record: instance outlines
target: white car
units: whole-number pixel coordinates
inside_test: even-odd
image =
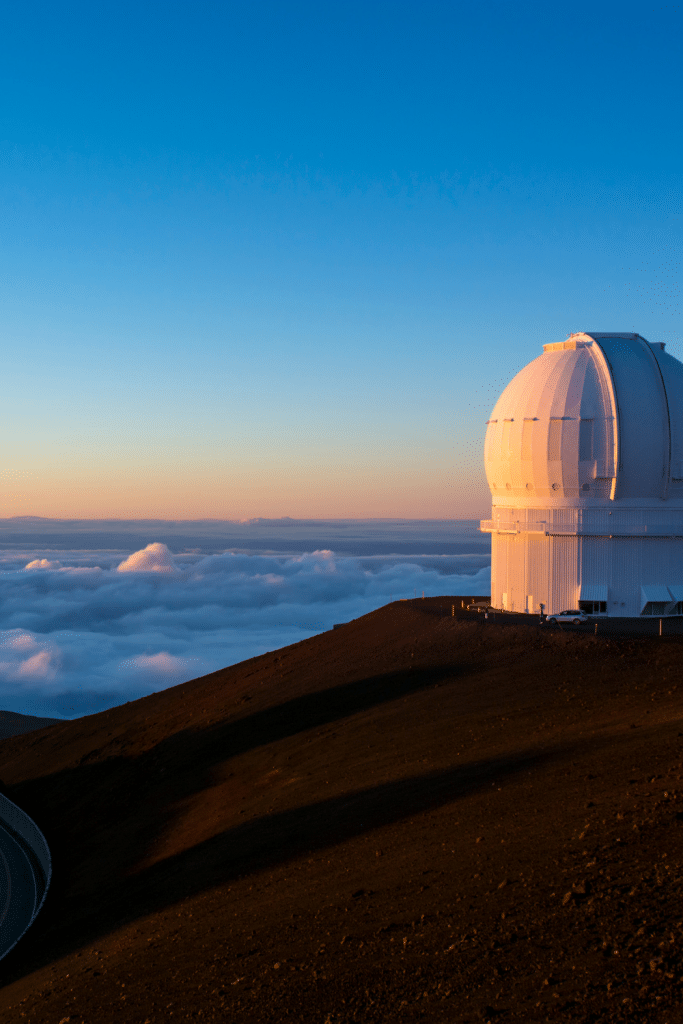
[[[589,617],[581,610],[566,610],[556,614],[547,616],[546,623],[565,623],[570,622],[575,625],[584,624],[589,621]]]

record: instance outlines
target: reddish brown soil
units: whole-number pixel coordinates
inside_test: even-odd
[[[0,1023],[212,1021],[319,1024],[494,1021],[681,1022],[683,915],[683,736],[682,637],[617,639],[544,629],[506,619],[441,617],[451,598],[395,603],[332,632],[106,712],[1,742],[0,773],[7,792],[43,827],[54,854],[54,878],[45,908],[27,936],[1,964]]]

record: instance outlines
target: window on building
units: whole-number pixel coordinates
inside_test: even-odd
[[[580,601],[579,606],[580,610],[589,615],[607,614],[607,601]]]
[[[648,615],[655,616],[664,615],[671,602],[661,601],[653,601],[646,603],[640,615],[646,616]]]

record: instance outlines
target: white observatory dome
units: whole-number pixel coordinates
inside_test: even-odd
[[[543,353],[516,375],[501,395],[488,422],[485,446],[485,467],[492,498],[492,518],[481,523],[481,529],[492,534],[492,604],[508,610],[533,612],[542,606],[549,614],[579,606],[593,615],[683,615],[683,364],[666,353],[662,343],[650,344],[636,333],[593,332],[573,334],[567,341],[545,345]]]
[[[651,345],[637,334],[580,333],[563,342],[544,345],[544,353],[527,366],[507,386],[495,406],[486,432],[485,467],[494,505],[522,507],[584,507],[620,499],[638,502],[683,496],[683,365],[663,351],[663,344]]]

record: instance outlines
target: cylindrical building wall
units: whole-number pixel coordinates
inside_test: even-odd
[[[589,611],[612,616],[639,616],[643,614],[681,614],[683,598],[683,537],[651,532],[635,533],[633,527],[629,533],[606,535],[592,535],[579,532],[548,534],[529,531],[492,533],[492,572],[491,601],[494,606],[508,611],[538,613],[542,603],[547,614],[553,614],[585,605]]]

